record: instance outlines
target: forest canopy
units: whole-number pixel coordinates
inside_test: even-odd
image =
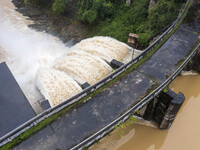
[[[126,43],[129,33],[135,33],[139,35],[139,42],[140,48],[144,48],[148,46],[149,40],[153,34],[157,32],[174,21],[177,17],[183,4],[181,1],[175,0],[157,0],[156,3],[150,11],[148,11],[149,4],[150,0],[134,0],[130,6],[126,4],[126,0],[50,0],[25,0],[26,5],[33,4],[39,7],[45,7],[51,11],[56,15],[67,17],[70,11],[74,12],[73,18],[79,21],[83,24],[89,25],[90,31],[89,36],[101,35],[104,36],[110,36],[119,40]]]

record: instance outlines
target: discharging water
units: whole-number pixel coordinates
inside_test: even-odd
[[[130,53],[134,51],[129,46],[123,43],[109,37],[95,37],[83,40],[71,48],[68,47],[58,39],[48,34],[29,29],[27,25],[32,22],[14,10],[15,8],[10,0],[0,0],[0,7],[1,5],[0,14],[1,16],[0,21],[0,62],[5,61],[9,67],[30,103],[34,107],[39,100],[44,99],[44,97],[50,101],[51,106],[54,106],[74,95],[82,90],[79,84],[87,82],[92,85],[108,75],[113,70],[107,63],[114,59],[125,62],[131,59],[130,55],[137,55]],[[35,75],[37,78],[35,85]],[[39,69],[45,67],[47,69]]]
[[[186,99],[178,114],[169,130],[159,130],[159,129],[132,123],[128,121],[125,126],[125,129],[118,129],[90,148],[93,150],[200,150],[200,141],[199,143],[200,136],[200,115],[199,117],[200,111],[200,75],[187,75],[178,77],[170,84],[170,88],[177,93],[181,92],[185,95]]]
[[[13,4],[12,4],[10,0],[0,0],[0,7],[1,5],[0,14],[0,56],[1,56],[0,60],[1,62],[5,61],[19,84],[28,100],[29,100],[30,104],[34,107],[38,100],[43,99],[43,97],[40,93],[35,87],[35,75],[38,68],[50,66],[51,62],[56,58],[61,56],[64,52],[68,50],[68,49],[60,40],[45,33],[37,32],[33,30],[29,29],[27,25],[31,23],[27,18],[18,13],[14,10],[15,8]]]
[[[58,70],[63,71],[69,75],[81,84],[87,82],[91,85],[94,84],[99,81],[105,77],[110,73],[111,73],[112,69],[107,63],[100,58],[98,57],[85,52],[77,51],[72,51],[68,53],[63,57],[56,60],[53,65],[53,68]]]
[[[112,60],[113,59],[117,59],[115,60],[121,61],[129,54],[132,49],[132,48],[127,45],[112,38],[108,37],[103,37],[99,36],[101,37],[96,37],[90,38],[83,40],[79,43],[72,47],[74,49],[78,49],[78,50],[87,52],[95,55],[100,57],[110,63]]]
[[[66,74],[65,73],[58,70],[51,69],[47,68],[41,68],[40,70],[39,68],[37,75],[40,75],[36,77],[36,83],[42,94],[49,100],[50,104],[52,107],[58,104],[71,97],[82,90],[80,86],[70,77]]]

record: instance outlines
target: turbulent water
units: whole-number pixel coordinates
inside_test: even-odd
[[[43,96],[37,90],[35,86],[35,76],[37,69],[41,67],[45,67],[49,66],[54,59],[60,56],[65,53],[68,49],[63,43],[56,38],[49,35],[45,33],[37,32],[33,30],[29,29],[27,25],[31,23],[29,20],[15,11],[15,8],[12,3],[8,0],[0,0],[0,7],[1,5],[0,13],[1,17],[0,18],[0,60],[1,62],[5,61],[22,89],[25,95],[29,101],[32,106],[34,107],[38,100],[43,99]]]
[[[78,49],[78,50],[90,53],[100,57],[110,63],[112,60],[113,59],[117,59],[115,60],[122,61],[128,55],[131,49],[130,47],[125,44],[114,39],[109,37],[103,37],[99,36],[101,37],[96,37],[90,38],[83,40],[79,43],[72,47],[74,49]]]
[[[39,104],[38,101],[45,98],[49,100],[52,107],[74,95],[82,90],[78,83],[82,84],[86,82],[90,84],[94,84],[111,73],[112,69],[108,64],[114,59],[124,62],[126,62],[138,54],[138,52],[133,53],[133,50],[129,46],[110,37],[95,37],[83,40],[71,48],[68,47],[58,39],[48,34],[29,29],[27,25],[33,23],[25,17],[21,15],[14,10],[15,8],[11,2],[7,0],[0,0],[1,9],[0,10],[0,62],[5,61],[11,70],[30,103],[37,112],[36,103]]]
[[[52,107],[60,103],[74,95],[82,90],[78,84],[70,77],[65,73],[60,71],[48,68],[41,68],[40,70],[39,68],[37,75],[40,75],[36,77],[37,79],[37,85],[40,90],[45,97],[45,98],[49,100],[50,104]]]
[[[92,55],[88,53],[77,51],[73,51],[66,54],[63,57],[56,60],[53,65],[53,68],[58,70],[63,71],[69,75],[81,84],[87,82],[91,85],[94,84],[100,80],[108,75],[112,70],[112,68],[104,61],[100,58],[96,56]]]

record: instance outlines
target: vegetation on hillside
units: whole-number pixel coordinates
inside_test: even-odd
[[[180,9],[182,5],[182,2],[175,0],[157,0],[156,5],[152,8],[150,12],[148,12],[149,0],[134,0],[130,7],[127,5],[125,0],[53,0],[49,1],[45,0],[25,0],[25,4],[35,4],[40,7],[47,6],[54,14],[58,15],[62,15],[66,17],[68,15],[67,10],[73,7],[75,12],[74,19],[78,20],[84,24],[87,24],[91,30],[90,31],[89,36],[101,35],[106,36],[110,36],[119,40],[126,43],[129,33],[135,33],[139,35],[139,44],[140,48],[144,48],[148,46],[149,39],[152,35],[160,30],[164,27],[172,22],[176,19]]]

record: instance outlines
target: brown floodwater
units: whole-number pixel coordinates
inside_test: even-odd
[[[147,126],[133,123],[128,120],[125,124],[125,129],[119,128],[110,134],[96,144],[90,149],[95,150],[200,150],[200,115],[199,117],[200,111],[200,75],[188,75],[186,76],[181,76],[176,78],[170,85],[170,89],[176,92],[181,92],[186,96],[186,100],[181,108],[170,129],[166,130],[161,130]]]

